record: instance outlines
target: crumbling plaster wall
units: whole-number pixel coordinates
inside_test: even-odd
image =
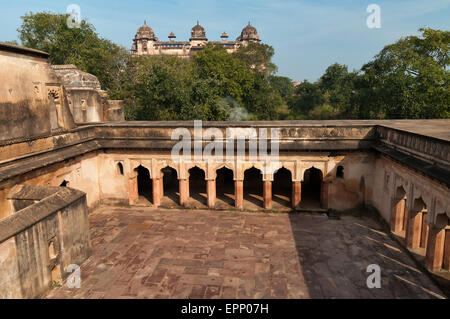
[[[53,285],[53,281],[57,281],[61,284],[69,275],[68,268],[71,264],[81,265],[91,254],[89,227],[85,194],[77,190],[59,187],[54,193],[0,221],[0,298],[35,298],[43,296]]]
[[[87,203],[88,207],[95,207],[100,199],[99,193],[98,170],[99,161],[98,152],[91,152],[66,161],[44,167],[16,177],[6,181],[0,185],[0,219],[8,216],[11,212],[6,199],[7,195],[15,185],[58,186],[64,181],[68,182],[67,186],[80,190],[86,193]]]
[[[67,129],[75,127],[61,83],[52,69],[45,54],[36,53],[27,49],[6,45],[0,43],[0,81],[3,85],[0,85],[0,140],[8,140],[49,134],[53,129]]]

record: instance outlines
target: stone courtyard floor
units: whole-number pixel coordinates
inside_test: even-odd
[[[71,289],[64,285],[51,291],[46,298],[444,298],[443,293],[415,263],[401,246],[382,230],[382,226],[372,218],[362,217],[342,216],[340,220],[330,219],[324,214],[256,213],[217,211],[173,210],[146,208],[122,208],[102,207],[89,215],[93,255],[81,265],[81,289]],[[367,265],[378,264],[381,270],[381,288],[368,289],[366,282],[368,276]]]

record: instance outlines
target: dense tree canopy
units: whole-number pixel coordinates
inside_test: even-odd
[[[449,50],[450,40],[450,32],[430,29],[420,29],[422,36],[411,36],[401,39],[395,43],[387,46],[359,71],[349,73],[345,65],[334,64],[329,67],[321,78],[315,83],[304,82],[297,87],[295,91],[296,97],[291,105],[291,111],[296,117],[313,118],[315,113],[320,113],[323,118],[324,112],[330,112],[325,118],[359,118],[363,119],[376,118],[450,118]]]
[[[22,17],[23,22],[21,26],[18,30],[20,39],[23,46],[37,49],[50,53],[51,64],[74,64],[79,68],[89,73],[96,75],[104,88],[110,88],[117,77],[118,72],[123,69],[128,53],[126,49],[98,36],[94,27],[85,20],[82,20],[79,28],[69,28],[67,24],[68,14],[54,14],[46,12],[38,13],[31,13],[31,12]]]
[[[370,118],[450,118],[449,55],[450,32],[430,29],[420,29],[422,36],[409,36],[387,46],[360,70],[349,72],[347,66],[336,63],[329,66],[317,82],[304,81],[295,87],[289,78],[275,75],[277,68],[271,61],[275,50],[267,44],[252,43],[230,55],[220,46],[209,45],[189,59],[165,56],[132,57],[126,49],[100,37],[86,20],[81,21],[80,28],[69,28],[66,22],[68,15],[43,12],[26,14],[19,30],[21,45],[49,52],[52,64],[74,64],[82,70],[96,75],[112,99],[125,99],[127,120],[244,120]]]

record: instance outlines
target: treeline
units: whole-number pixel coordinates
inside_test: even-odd
[[[421,29],[421,36],[407,37],[387,46],[360,70],[350,72],[346,65],[332,64],[320,79],[313,83],[305,81],[295,87],[289,78],[275,75],[276,67],[271,61],[275,51],[271,46],[264,44],[252,44],[233,54],[228,54],[223,48],[209,45],[190,59],[165,56],[133,57],[126,49],[100,37],[90,23],[82,21],[80,28],[69,29],[66,24],[67,15],[44,13],[26,14],[19,32],[22,45],[50,52],[52,64],[74,64],[79,68],[98,77],[103,88],[107,90],[111,98],[125,100],[127,120],[265,120],[288,119],[361,119],[406,118],[449,118],[449,31]]]

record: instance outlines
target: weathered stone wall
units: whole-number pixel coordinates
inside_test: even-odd
[[[98,79],[93,75],[82,71],[78,69],[73,65],[53,65],[52,67],[55,71],[66,89],[69,105],[75,121],[76,123],[95,122],[103,122],[103,109],[102,92]]]
[[[355,152],[345,152],[339,155],[335,156],[329,152],[306,153],[280,154],[279,163],[272,171],[262,175],[265,181],[274,181],[274,174],[278,168],[284,167],[291,173],[292,181],[302,182],[305,170],[314,167],[321,170],[325,180],[329,185],[329,208],[340,210],[350,209],[363,203],[371,198],[373,173],[371,169],[375,161],[375,155],[371,153]],[[214,162],[201,161],[191,162],[177,162],[172,160],[171,156],[167,153],[122,151],[118,150],[105,152],[99,156],[99,179],[100,197],[103,203],[115,203],[128,204],[129,188],[128,180],[136,174],[135,170],[140,164],[148,169],[151,178],[162,178],[161,169],[167,166],[174,168],[179,179],[186,179],[189,175],[188,170],[194,166],[204,169],[206,180],[216,180],[216,170],[225,166],[233,171],[234,179],[243,181],[244,171],[252,167],[263,169],[266,163],[255,161],[240,161],[236,158],[232,161]],[[345,169],[343,178],[336,178],[337,166],[341,166]],[[119,171],[118,166],[120,162],[123,167],[123,176]]]
[[[60,80],[63,84],[66,91],[70,109],[76,123],[89,123],[115,121],[124,121],[123,105],[121,100],[107,100],[107,93],[101,89],[100,83],[96,76],[77,69],[75,65],[52,65]]]
[[[22,174],[17,175],[13,178],[0,182],[0,218],[3,218],[11,214],[10,203],[7,201],[8,193],[17,185],[52,186],[60,186],[65,180],[68,186],[80,190],[86,193],[86,199],[88,207],[95,207],[99,201],[98,170],[98,151],[94,152],[87,152],[87,154],[70,157],[66,160],[62,159],[51,164],[45,166],[45,162],[39,162],[42,166],[38,169],[34,169]]]
[[[0,141],[10,140],[50,134],[54,130],[62,130],[69,129],[75,126],[65,98],[64,91],[61,83],[50,66],[47,53],[6,44],[0,43],[0,80],[2,84],[0,88]]]
[[[17,189],[9,196],[16,201],[31,198],[35,199],[40,194],[45,197],[8,217],[0,220],[0,298],[34,298],[42,296],[52,287],[54,281],[61,283],[70,274],[66,271],[71,264],[79,265],[90,256],[91,249],[85,193],[65,187],[45,189],[38,187],[25,186]]]
[[[124,109],[123,100],[107,100],[107,104],[108,110],[107,108],[106,118],[104,118],[105,123],[106,122],[116,122],[125,121],[125,116]]]
[[[381,155],[376,159],[373,171],[374,173],[373,186],[373,196],[369,201],[370,204],[377,208],[384,219],[389,223],[391,222],[393,204],[395,200],[397,189],[401,187],[406,191],[406,200],[407,209],[413,210],[414,200],[421,198],[425,203],[428,211],[432,212],[429,217],[429,222],[433,224],[438,214],[446,214],[450,217],[450,191],[447,185],[432,179],[428,176],[413,169],[405,163],[401,163],[390,158],[384,155]]]
[[[236,180],[242,180],[244,171],[253,166],[261,169],[266,163],[246,160],[240,163],[238,158],[225,162],[208,163],[203,160],[182,164],[172,162],[170,151],[178,141],[170,139],[174,130],[181,127],[193,137],[195,136],[193,122],[129,122],[125,123],[107,123],[80,127],[67,133],[57,133],[50,138],[38,139],[4,146],[2,154],[6,158],[21,156],[0,163],[0,200],[1,216],[8,216],[8,207],[5,198],[10,189],[18,184],[59,186],[64,179],[73,187],[86,191],[88,206],[93,207],[102,201],[106,203],[125,203],[129,197],[129,184],[135,168],[141,164],[149,169],[151,176],[160,175],[160,169],[168,165],[176,169],[180,179],[186,179],[188,169],[195,165],[205,170],[207,180],[213,180],[216,169],[226,164],[233,170]],[[380,196],[380,190],[375,194],[375,185],[379,185],[379,172],[377,154],[384,154],[386,158],[403,163],[412,170],[436,182],[445,184],[444,188],[448,193],[448,174],[446,158],[441,156],[434,163],[429,160],[432,156],[416,142],[402,146],[401,141],[423,140],[431,151],[448,147],[448,141],[394,129],[386,135],[386,122],[351,121],[327,122],[278,121],[274,122],[203,122],[203,135],[210,129],[216,127],[225,138],[227,128],[232,128],[239,137],[252,127],[257,128],[255,137],[260,140],[261,129],[268,129],[268,147],[273,139],[278,140],[280,149],[280,165],[291,172],[293,181],[302,182],[305,169],[313,167],[320,169],[327,184],[328,208],[343,210],[365,203],[371,204],[379,209],[388,221],[390,213],[388,209],[374,203]],[[337,166],[343,166],[344,178],[336,177]],[[270,136],[270,128],[279,128],[280,135],[275,137]],[[123,165],[124,175],[116,173],[119,161]],[[273,174],[268,171],[263,178],[267,181],[273,181]],[[398,144],[387,142],[386,136],[394,137]],[[32,146],[36,153],[23,156]],[[206,146],[210,141],[203,140],[202,145]],[[249,139],[244,147],[249,148]],[[381,130],[377,123],[384,125]],[[438,147],[432,146],[433,141]]]

